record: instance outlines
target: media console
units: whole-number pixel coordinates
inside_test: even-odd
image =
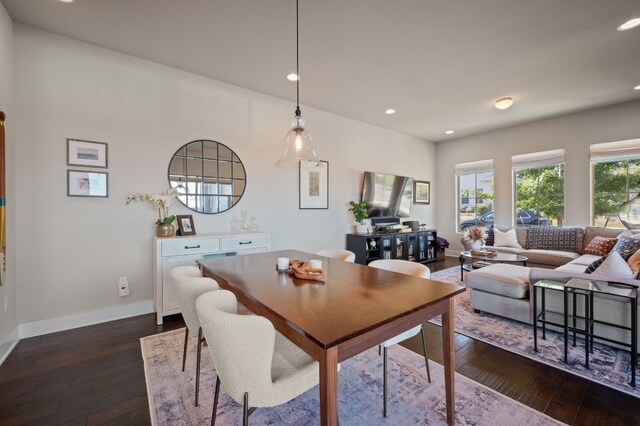
[[[380,259],[399,259],[425,263],[433,262],[437,260],[437,244],[436,240],[437,230],[424,230],[418,231],[377,234],[347,234],[346,249],[352,251],[356,255],[355,263],[357,263],[365,265],[372,261]]]

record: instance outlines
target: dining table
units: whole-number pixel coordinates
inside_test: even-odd
[[[197,260],[204,275],[216,280],[220,287],[234,293],[237,299],[251,311],[270,320],[278,331],[319,362],[320,421],[322,425],[338,425],[338,364],[432,318],[441,315],[443,348],[445,395],[447,424],[453,425],[455,417],[455,396],[454,381],[455,367],[454,344],[454,296],[466,290],[462,286],[407,275],[296,250],[283,250],[262,253]],[[277,259],[284,257],[308,262],[311,258],[321,260],[324,276],[319,280],[300,279],[276,269]]]

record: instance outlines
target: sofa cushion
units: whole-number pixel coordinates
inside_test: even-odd
[[[589,254],[599,256],[604,256],[608,254],[611,249],[615,246],[618,241],[616,238],[608,238],[601,236],[595,236],[588,244],[583,250],[583,254]]]
[[[581,274],[585,272],[585,265],[578,264],[572,263],[568,263],[566,264],[555,268],[556,271],[559,271],[571,273],[577,273]]]
[[[556,250],[532,249],[528,249],[520,252],[519,254],[528,257],[528,262],[556,266],[563,265],[580,257],[579,253]],[[582,270],[584,270],[583,266]]]
[[[562,227],[540,226],[532,226],[528,230],[526,249],[537,249],[556,250],[574,252],[579,252],[578,239],[579,227]]]
[[[583,266],[583,268],[589,265],[595,261],[601,258],[602,256],[593,255],[589,254],[585,254],[581,255],[577,258],[571,261],[570,264],[573,264]]]
[[[614,246],[611,251],[618,252],[623,257],[631,255],[640,249],[640,239],[629,237],[622,236],[618,240]]]
[[[623,236],[629,237],[637,239],[640,239],[640,231],[636,230],[623,230],[617,237],[618,239]]]
[[[528,298],[529,292],[529,280],[530,268],[517,265],[505,264],[492,264],[492,265],[472,271],[465,276],[465,282],[468,287],[490,293],[497,294],[516,299]]]

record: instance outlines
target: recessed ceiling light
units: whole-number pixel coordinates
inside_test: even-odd
[[[297,81],[299,78],[297,74],[293,73],[292,73],[286,76],[289,81]]]
[[[640,85],[638,85],[634,87],[634,90],[640,90]]]
[[[617,28],[618,31],[623,31],[631,29],[636,27],[640,25],[640,18],[634,18],[624,23]]]
[[[495,103],[495,108],[503,110],[509,108],[513,103],[513,99],[510,97],[505,97],[498,99]]]
[[[59,0],[62,2],[67,3],[71,3],[75,0]]]
[[[395,109],[387,109],[386,111],[385,109],[385,114],[390,115],[397,113]]]
[[[448,130],[444,132],[446,133],[445,134],[449,135],[454,133],[454,131],[452,130]]]

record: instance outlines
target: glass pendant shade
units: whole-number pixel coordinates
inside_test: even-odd
[[[314,149],[311,136],[304,126],[305,124],[304,120],[300,115],[296,115],[292,121],[292,126],[286,135],[281,156],[274,166],[286,168],[298,168],[299,161],[311,161],[318,162],[317,156]]]

